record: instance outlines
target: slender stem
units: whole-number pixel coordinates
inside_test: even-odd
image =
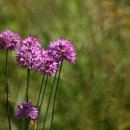
[[[54,85],[56,78],[57,73],[56,72],[52,85],[49,97],[49,99],[48,103],[47,108],[44,119],[43,128],[42,129],[44,130],[45,125],[48,112],[51,98],[54,86]]]
[[[28,103],[29,97],[28,93],[29,85],[30,73],[30,69],[27,69],[27,81],[26,94],[26,100]]]
[[[48,75],[46,78],[45,85],[42,96],[42,98],[41,102],[39,106],[39,115],[40,113],[43,102],[46,90],[47,83],[48,79]]]
[[[35,130],[35,126],[37,121],[35,120],[34,119],[33,130]]]
[[[11,126],[10,113],[9,100],[9,91],[8,78],[8,50],[6,50],[6,73],[5,71],[6,75],[6,90],[7,96],[6,94],[7,98],[6,96],[7,100],[6,101],[7,103],[7,113],[9,126],[9,130],[11,130]]]
[[[25,119],[25,130],[28,130],[29,119]]]
[[[39,92],[38,98],[36,106],[38,107],[40,99],[43,86],[44,80],[45,75],[43,75],[41,84]],[[35,128],[36,120],[34,120],[33,129],[34,130]]]
[[[43,85],[44,81],[45,74],[44,76],[43,74],[41,85],[38,98],[37,103],[37,107],[39,104],[39,103],[41,95]]]
[[[26,100],[28,103],[29,99],[28,91],[29,89],[29,85],[30,73],[30,69],[27,69],[27,81],[26,94]],[[29,130],[28,129],[29,120],[27,119],[25,119],[25,130]]]
[[[57,93],[59,83],[60,77],[62,67],[63,59],[61,62],[60,70],[59,71],[58,78],[57,82],[56,87],[54,98],[53,106],[52,113],[51,123],[50,130],[52,129],[53,122],[54,116],[55,105]]]
[[[45,86],[42,94],[42,98],[39,106],[39,114],[40,116],[41,109],[43,102],[46,90],[46,88],[48,80],[48,76],[46,76]],[[38,121],[37,119],[37,123],[38,125]],[[35,129],[37,130],[37,128]]]

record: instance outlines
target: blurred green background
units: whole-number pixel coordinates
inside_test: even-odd
[[[57,40],[60,36],[71,40],[75,44],[77,53],[77,60],[75,64],[69,64],[65,62],[64,63],[61,75],[54,120],[53,130],[130,130],[130,35],[130,0],[0,0],[0,30],[10,29],[15,32],[17,32],[24,38],[31,35],[39,37],[44,48],[47,48],[50,40]],[[14,113],[18,104],[24,100],[26,84],[26,70],[21,68],[16,64],[15,57],[15,52],[9,54],[9,77],[11,110],[13,130],[23,130],[23,126],[22,121],[17,121],[15,118]],[[0,130],[8,130],[8,125],[6,115],[6,107],[5,100],[6,102],[5,83],[5,52],[0,50]],[[30,99],[35,105],[40,85],[42,75],[32,71],[31,73],[30,86],[29,91]],[[41,124],[42,124],[49,94],[51,81],[50,81],[47,87],[48,87],[44,103],[42,109],[42,113]],[[51,108],[50,108],[46,126],[46,130],[49,130],[51,115]],[[30,124],[30,130],[32,127],[32,121]]]

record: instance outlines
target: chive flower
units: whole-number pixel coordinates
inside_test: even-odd
[[[33,106],[31,102],[24,102],[19,105],[18,106],[16,113],[16,118],[19,119],[28,119],[35,120],[38,116],[38,109],[37,108]]]
[[[54,56],[57,60],[61,61],[62,60],[66,60],[66,61],[74,63],[76,59],[75,47],[74,46],[69,40],[61,39],[56,40],[58,41],[53,41],[50,43],[49,50],[50,54]]]
[[[25,39],[24,39],[21,44],[18,48],[16,55],[16,60],[17,62],[21,67],[35,70],[38,70],[40,64],[41,58],[41,47],[39,39],[38,39],[34,37],[29,37]]]
[[[59,62],[53,57],[55,56],[50,55],[48,50],[44,51],[46,50],[42,50],[42,55],[41,56],[42,58],[41,62],[40,71],[41,73],[46,75],[49,76],[54,76],[57,71],[59,66]]]
[[[20,44],[21,39],[19,35],[16,33],[14,33],[10,30],[7,30],[3,31],[0,35],[0,49],[5,50],[11,50],[9,51],[15,50],[18,44]]]

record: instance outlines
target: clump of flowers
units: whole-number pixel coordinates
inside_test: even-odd
[[[16,55],[16,60],[18,64],[22,67],[30,69],[38,70],[39,68],[40,63],[41,59],[41,47],[39,39],[38,39],[34,37],[30,37],[26,38],[25,40],[23,40],[21,44],[18,48]]]
[[[21,40],[20,35],[16,34],[9,30],[6,30],[0,34],[0,49],[6,50],[6,56],[5,60],[6,60],[5,64],[6,68],[5,72],[6,78],[6,82],[7,102],[7,111],[8,117],[7,115],[9,125],[9,129],[11,130],[11,124],[10,109],[8,97],[9,93],[8,72],[8,51],[16,50],[16,60],[18,64],[22,67],[27,69],[27,85],[25,95],[26,93],[26,102],[19,104],[17,109],[16,114],[17,119],[25,119],[25,128],[26,129],[28,129],[28,120],[26,120],[27,119],[31,120],[35,120],[34,123],[34,128],[35,126],[35,122],[40,114],[40,109],[41,109],[46,89],[48,77],[48,75],[50,79],[50,77],[55,75],[51,88],[48,104],[45,115],[43,128],[43,130],[46,123],[46,119],[49,108],[49,105],[51,100],[52,94],[55,84],[56,81],[56,85],[55,94],[53,102],[52,113],[51,125],[50,129],[52,129],[52,127],[54,112],[56,96],[58,88],[61,70],[62,70],[62,64],[64,60],[73,63],[75,62],[76,58],[75,48],[71,41],[63,39],[59,39],[55,41],[50,42],[49,49],[47,50],[42,49],[39,39],[31,36],[23,40]],[[29,101],[29,92],[28,94],[29,89],[30,71],[32,69],[39,72],[44,75],[43,76],[37,102],[37,106],[36,107],[30,102]],[[44,82],[44,76],[46,76],[45,84]],[[57,72],[59,68],[59,73],[57,73]],[[45,85],[45,86],[43,90],[43,85]],[[55,79],[57,78],[57,82]]]
[[[22,104],[18,105],[17,113],[16,111],[16,117],[19,119],[26,119],[24,118],[29,119],[35,120],[38,116],[38,109],[37,108],[33,106],[31,102],[23,102],[25,103],[20,103]]]
[[[68,40],[63,39],[59,39],[56,41],[51,42],[51,43],[49,47],[49,51],[51,54],[52,55],[58,60],[61,61],[59,60],[64,60],[74,63],[76,59],[76,55],[74,45]]]
[[[59,63],[53,56],[49,54],[48,50],[45,51],[44,49],[42,52],[42,56],[40,57],[42,57],[40,69],[40,72],[48,76],[54,76],[54,75],[58,69],[59,65]]]
[[[3,31],[0,35],[0,49],[9,50],[11,51],[16,49],[17,45],[20,44],[21,39],[19,35],[16,33],[16,34],[9,30],[7,30]]]

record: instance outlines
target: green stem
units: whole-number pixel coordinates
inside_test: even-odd
[[[48,75],[46,78],[44,90],[43,90],[41,102],[39,106],[39,114],[40,116],[41,109],[43,102],[46,90],[46,88],[48,80]],[[37,119],[37,123],[38,125],[38,121]],[[37,128],[35,129],[37,130]]]
[[[28,130],[29,120],[30,119],[25,119],[25,130]]]
[[[37,105],[38,107],[39,103],[41,95],[43,85],[44,81],[44,76],[43,74],[41,85],[38,98],[37,103]]]
[[[44,130],[47,116],[49,108],[51,98],[54,86],[54,85],[56,78],[57,73],[56,73],[53,81],[50,93],[49,98],[49,99],[48,103],[47,108],[44,119],[43,128],[42,129]]]
[[[27,69],[27,81],[26,94],[26,100],[28,103],[29,97],[28,93],[29,85],[30,73],[30,69]]]
[[[45,75],[43,75],[41,84],[39,93],[37,102],[36,106],[38,107],[40,99],[43,86],[44,80]],[[36,119],[35,121],[34,119],[33,130],[35,130]]]
[[[45,95],[46,89],[48,79],[48,75],[46,78],[45,85],[45,87],[43,91],[42,98],[39,108],[39,115],[41,110],[41,109]]]
[[[6,96],[7,100],[6,99],[7,104],[7,113],[9,126],[9,130],[11,130],[11,126],[10,113],[9,100],[9,91],[8,78],[8,50],[6,50],[6,90],[7,96],[6,94],[7,98]]]
[[[60,68],[57,82],[56,87],[54,99],[52,113],[51,123],[50,130],[52,129],[52,128],[54,116],[55,105],[57,93],[59,83],[60,77],[62,66],[63,61],[62,59]]]
[[[27,81],[26,94],[26,100],[28,103],[29,99],[28,91],[29,89],[29,85],[30,73],[30,69],[27,69]],[[27,119],[25,119],[25,130],[29,130],[28,129],[29,120]]]

